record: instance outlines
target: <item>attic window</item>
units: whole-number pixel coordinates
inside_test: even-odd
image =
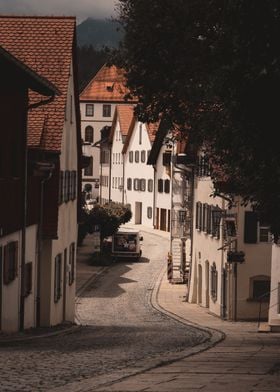
[[[113,87],[115,86],[111,85],[107,85],[106,88],[108,92],[113,92]]]

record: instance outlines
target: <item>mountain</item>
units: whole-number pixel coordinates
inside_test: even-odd
[[[100,49],[104,46],[111,47],[117,47],[119,42],[122,37],[122,33],[116,29],[119,27],[117,23],[111,20],[104,20],[98,19],[88,18],[77,26],[77,41],[79,47],[92,45],[96,49]]]

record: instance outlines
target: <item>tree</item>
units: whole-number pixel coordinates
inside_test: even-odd
[[[140,99],[136,111],[141,120],[154,122],[160,117],[165,117],[185,134],[192,145],[198,146],[205,145],[207,152],[215,167],[219,167],[219,171],[213,171],[213,179],[217,186],[218,191],[224,189],[231,195],[241,195],[245,202],[251,202],[256,209],[261,210],[271,226],[276,239],[280,231],[280,150],[276,142],[279,123],[278,115],[280,107],[280,47],[277,40],[280,35],[280,4],[278,0],[169,0],[120,0],[119,11],[119,20],[126,34],[119,50],[113,57],[117,64],[125,68],[130,91]]]
[[[126,223],[130,221],[132,215],[131,211],[127,206],[118,204],[113,202],[111,202],[104,205],[97,204],[89,211],[84,210],[83,224],[81,224],[79,230],[82,238],[84,238],[87,233],[93,233],[93,226],[98,225],[100,226],[100,233],[101,245],[105,238],[112,235],[117,232],[119,226]]]

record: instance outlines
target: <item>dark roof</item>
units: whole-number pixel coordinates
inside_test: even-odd
[[[158,129],[155,136],[155,139],[152,145],[151,151],[148,158],[147,163],[147,164],[151,165],[155,165],[157,161],[160,151],[161,148],[163,144],[164,139],[171,128],[170,123],[169,121],[162,119],[159,124]]]

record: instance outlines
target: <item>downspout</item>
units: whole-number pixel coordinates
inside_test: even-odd
[[[111,146],[109,150],[110,151],[109,158],[109,203],[111,200],[111,165],[112,167],[111,160]]]
[[[20,293],[20,298],[19,321],[19,326],[20,332],[24,330],[25,303],[25,279],[26,249],[26,237],[27,215],[28,186],[27,181],[27,165],[28,153],[27,138],[28,120],[26,117],[26,125],[24,141],[24,157],[23,180],[23,214],[22,231],[21,254],[21,277],[20,282],[21,286]],[[47,104],[53,101],[56,95],[52,95],[51,97],[45,100],[42,100],[33,104],[27,105],[27,113],[31,109]]]

